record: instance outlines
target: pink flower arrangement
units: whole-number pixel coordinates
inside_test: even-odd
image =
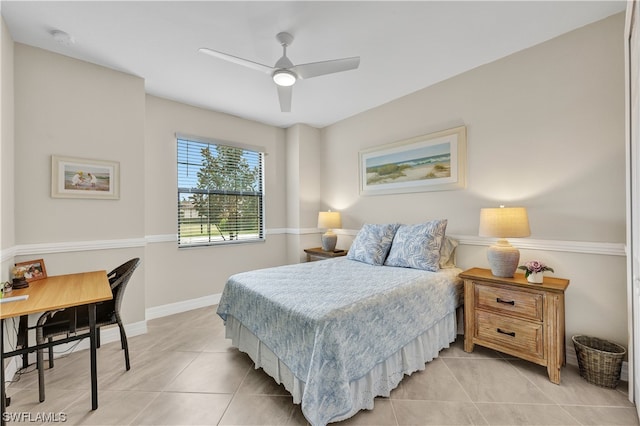
[[[525,271],[525,277],[529,277],[530,274],[535,273],[544,272],[546,271],[555,272],[552,268],[537,260],[533,260],[525,263],[517,268]]]

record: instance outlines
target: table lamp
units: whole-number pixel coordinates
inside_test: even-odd
[[[489,247],[487,254],[488,261],[493,275],[497,277],[513,277],[518,265],[520,255],[519,250],[511,245],[505,238],[529,237],[530,233],[528,218],[526,209],[522,207],[515,207],[507,208],[501,206],[498,208],[482,208],[480,214],[479,236],[486,237],[498,237],[497,242]]]
[[[322,236],[322,249],[325,251],[334,251],[337,241],[337,235],[331,229],[341,228],[341,217],[339,212],[326,211],[328,212],[319,212],[318,217],[318,223],[317,227],[321,229],[326,229],[326,232]]]

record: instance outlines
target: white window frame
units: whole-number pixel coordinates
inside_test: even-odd
[[[224,141],[219,141],[176,133],[177,169],[177,202],[178,248],[187,248],[257,242],[265,242],[264,187],[265,150],[261,147]],[[201,148],[211,147],[215,153],[219,147],[242,149],[244,159],[250,161],[253,169],[258,168],[258,182],[255,188],[202,188],[195,184],[195,176],[202,165],[202,154],[198,154]],[[256,197],[258,202],[253,206],[258,210],[254,217],[241,218],[239,223],[237,216],[231,225],[221,227],[207,215],[200,215],[195,205],[198,195],[203,196],[208,200],[218,195],[233,205],[232,199],[239,205]],[[180,151],[188,147],[195,149],[193,154]],[[222,207],[218,204],[212,207],[213,211],[217,211]],[[255,229],[256,233],[246,233],[248,227]],[[186,172],[191,173],[190,177],[182,176]],[[252,223],[256,218],[258,222]]]

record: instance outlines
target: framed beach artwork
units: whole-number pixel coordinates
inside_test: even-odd
[[[365,195],[372,195],[460,189],[466,187],[466,126],[458,127],[389,144],[361,151],[359,155],[360,169],[360,194]]]
[[[57,156],[52,156],[52,166],[51,196],[55,198],[80,198],[103,199],[119,199],[119,163],[117,162]]]

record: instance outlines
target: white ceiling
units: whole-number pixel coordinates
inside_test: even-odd
[[[323,127],[408,94],[458,74],[624,10],[625,1],[468,1],[412,1],[408,2],[386,1],[288,1],[284,2],[208,1],[66,1],[2,1],[0,10],[14,40],[142,77],[149,94],[282,127],[300,123]],[[207,47],[271,66],[283,53],[274,35],[282,31],[290,32],[296,38],[288,50],[288,57],[297,64],[354,56],[361,56],[360,68],[355,70],[298,81],[293,90],[292,113],[280,112],[275,85],[268,75],[198,53],[198,48]],[[68,45],[57,43],[50,34],[54,30],[61,30],[73,37],[75,43]]]

